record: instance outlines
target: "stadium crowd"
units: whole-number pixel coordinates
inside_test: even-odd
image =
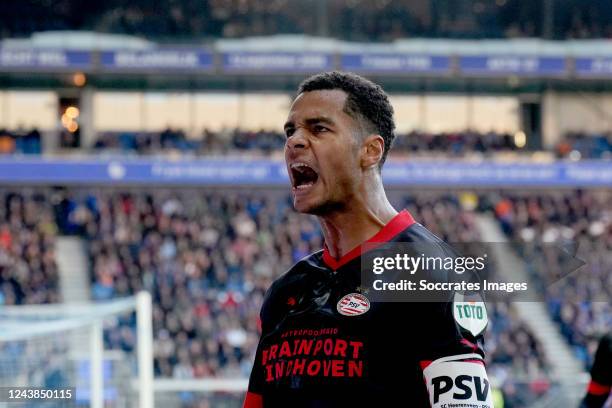
[[[240,194],[225,197],[219,193],[199,194],[195,191],[179,191],[156,194],[88,193],[80,199],[72,198],[75,205],[72,230],[87,237],[92,265],[92,295],[97,300],[127,295],[144,288],[152,292],[155,298],[154,325],[156,336],[156,369],[159,376],[189,377],[246,375],[250,369],[250,355],[257,342],[257,322],[259,306],[264,292],[271,282],[284,268],[322,243],[312,220],[302,220],[287,211],[288,203],[275,205],[265,198],[247,199]],[[118,345],[125,340],[117,337]],[[255,222],[263,226],[259,230]]]
[[[610,206],[611,195],[609,191],[587,192],[580,190],[546,195],[538,194],[505,194],[495,204],[495,213],[503,229],[514,241],[522,244],[520,250],[527,252],[533,248],[543,253],[545,257],[530,257],[528,252],[523,255],[525,259],[533,259],[531,266],[534,278],[540,281],[545,290],[548,309],[560,328],[561,332],[572,346],[577,357],[588,367],[600,336],[612,327],[612,309],[609,300],[612,296],[612,257],[612,210]],[[554,248],[563,245],[573,244],[566,251],[576,251],[576,255],[588,263],[583,268],[566,276],[564,272],[566,257]]]
[[[225,129],[218,131],[204,130],[199,138],[189,138],[182,129],[167,128],[160,132],[104,132],[99,134],[92,147],[92,152],[104,154],[164,155],[176,153],[198,156],[225,154],[234,154],[265,155],[283,149],[285,138],[282,133],[264,130],[250,131],[235,129]],[[490,132],[483,133],[472,131],[433,133],[414,130],[407,133],[399,133],[394,143],[393,155],[440,155],[446,157],[460,157],[472,155],[491,155],[508,152],[530,152],[527,146],[518,147],[514,135],[506,133]],[[608,159],[612,157],[612,134],[590,134],[571,132],[564,135],[562,139],[549,151],[557,157],[576,160],[585,158]],[[43,154],[42,134],[37,128],[27,129],[22,128],[14,130],[0,129],[0,155],[23,154]],[[68,146],[62,142],[63,148]]]
[[[612,133],[591,135],[580,132],[569,132],[564,137],[557,145],[555,149],[557,156],[563,158],[568,157],[576,159],[583,158],[606,158],[608,159],[612,157]]]
[[[71,199],[75,202],[72,229],[87,237],[92,265],[92,292],[95,299],[107,299],[130,294],[143,288],[154,293],[155,369],[158,376],[180,378],[235,377],[248,375],[258,338],[258,313],[265,290],[275,278],[296,261],[322,246],[320,231],[315,219],[295,214],[285,193],[203,192],[184,190],[172,190],[153,193],[108,191],[86,192]],[[524,398],[524,393],[516,393],[516,377],[528,381],[545,378],[547,367],[546,358],[532,333],[522,324],[509,305],[491,305],[491,319],[495,321],[487,336],[488,362],[508,389],[508,398]],[[462,209],[456,196],[435,196],[427,198],[395,197],[398,204],[407,208],[435,233],[450,242],[476,242],[479,236],[474,223],[474,213]],[[133,348],[134,335],[128,329],[110,333],[108,340],[112,346],[127,349]]]
[[[75,234],[86,238],[91,266],[91,290],[93,299],[102,300],[125,296],[144,288],[154,295],[155,371],[158,376],[178,378],[237,377],[248,375],[258,338],[258,313],[266,287],[297,260],[323,246],[317,220],[294,213],[288,197],[283,191],[210,190],[174,189],[157,191],[71,188],[67,189],[29,191],[3,190],[0,211],[0,298],[4,304],[43,303],[59,301],[57,270],[52,253],[56,234]],[[587,365],[600,332],[612,324],[612,311],[608,302],[595,302],[610,298],[610,259],[612,232],[608,191],[553,191],[547,194],[510,192],[481,194],[425,192],[413,195],[394,190],[390,196],[395,207],[405,207],[422,223],[448,242],[478,242],[480,237],[475,222],[477,212],[493,210],[502,228],[514,241],[540,245],[575,240],[579,245],[578,255],[588,260],[588,273],[572,274],[557,285],[552,285],[562,260],[547,258],[547,266],[532,265],[530,269],[546,288],[546,301],[550,312],[580,359]],[[547,357],[533,334],[517,316],[510,303],[497,302],[488,304],[490,321],[485,344],[490,374],[503,389],[509,405],[521,406],[529,393],[519,387],[546,390],[548,365]],[[136,345],[133,327],[127,325],[106,334],[106,342],[109,347],[131,350]]]
[[[227,129],[219,131],[204,130],[200,139],[189,139],[183,130],[168,128],[161,132],[125,132],[100,134],[93,147],[95,153],[122,153],[144,155],[156,155],[175,152],[197,155],[209,155],[248,152],[249,156],[255,153],[268,154],[274,151],[282,151],[286,139],[282,133],[271,131],[245,131],[237,129]],[[408,154],[412,155],[433,155],[442,154],[446,157],[460,157],[474,154],[487,155],[506,152],[524,152],[529,150],[524,146],[518,147],[513,134],[493,132],[481,133],[467,130],[460,132],[430,133],[415,130],[411,132],[398,134],[395,140],[392,155]],[[612,134],[593,135],[569,133],[550,151],[558,157],[575,159],[588,158],[612,158]]]
[[[378,1],[312,0],[297,2],[282,0],[264,2],[253,0],[215,0],[205,1],[187,0],[154,2],[142,0],[126,4],[118,0],[113,0],[101,3],[85,3],[72,0],[63,0],[58,7],[55,3],[29,0],[1,2],[0,7],[0,38],[28,35],[36,31],[59,30],[80,30],[132,34],[157,39],[184,39],[192,41],[196,38],[230,38],[279,34],[301,34],[327,36],[356,41],[388,41],[400,38],[418,37],[445,38],[486,38],[539,37],[559,39],[582,38],[612,38],[612,24],[607,17],[612,13],[612,7],[609,2],[593,0],[566,0],[561,7],[546,7],[540,2],[522,2],[518,0],[480,0]],[[552,24],[541,24],[549,19]],[[168,11],[159,14],[160,9]]]
[[[55,260],[55,238],[58,232],[52,204],[44,195],[35,194],[31,192],[20,193],[9,190],[3,189],[0,192],[0,305],[55,303],[60,301],[58,286],[58,272]]]

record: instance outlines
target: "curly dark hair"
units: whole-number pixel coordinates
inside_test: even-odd
[[[347,95],[344,111],[359,122],[366,132],[379,134],[384,140],[384,151],[379,165],[380,169],[385,161],[389,150],[395,137],[394,133],[395,125],[393,117],[394,111],[385,92],[382,87],[363,77],[352,73],[335,71],[316,74],[306,79],[299,85],[297,94],[321,90],[343,90]]]

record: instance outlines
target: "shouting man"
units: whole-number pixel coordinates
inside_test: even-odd
[[[400,242],[426,244],[431,256],[453,256],[454,251],[420,224],[405,210],[397,212],[387,199],[382,182],[381,171],[394,137],[393,108],[381,87],[360,76],[337,71],[313,75],[301,84],[284,126],[286,136],[285,159],[291,182],[294,207],[299,212],[318,216],[326,244],[324,248],[298,262],[268,289],[260,315],[262,331],[245,401],[244,408],[295,407],[437,407],[468,406],[491,407],[491,393],[484,366],[482,334],[487,321],[477,329],[462,323],[453,312],[453,301],[433,303],[370,302],[360,280],[362,254],[375,243]]]

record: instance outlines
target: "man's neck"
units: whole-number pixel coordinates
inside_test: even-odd
[[[375,235],[394,217],[398,214],[384,195],[376,200],[361,202],[356,201],[350,208],[319,217],[327,249],[330,255],[334,258],[339,259],[351,250],[369,239]]]

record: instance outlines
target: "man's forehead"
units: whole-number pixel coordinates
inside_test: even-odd
[[[302,93],[296,97],[291,106],[289,114],[289,120],[293,120],[302,119],[310,117],[316,117],[329,118],[344,113],[344,108],[347,96],[345,92],[341,90],[319,90],[317,91],[311,91]]]

